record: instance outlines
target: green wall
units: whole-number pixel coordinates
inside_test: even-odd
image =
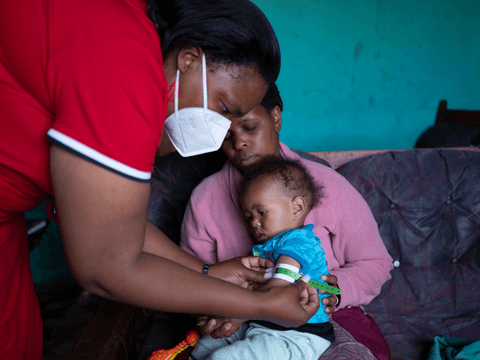
[[[280,139],[291,147],[305,151],[410,148],[422,131],[433,123],[439,100],[446,99],[451,108],[480,109],[480,1],[423,1],[419,3],[409,0],[401,2],[347,0],[325,1],[291,0],[254,0],[270,20],[278,36],[282,53],[282,68],[278,84],[284,102],[283,123]],[[35,283],[48,281],[65,282],[72,281],[63,253],[57,225],[52,222],[40,245],[30,254],[30,263]],[[44,204],[26,215],[30,218],[45,218]]]
[[[283,124],[280,139],[291,147],[306,151],[411,148],[422,131],[433,124],[439,101],[446,98],[449,108],[480,109],[480,1],[454,0],[393,1],[337,0],[322,1],[296,0],[253,0],[265,13],[271,22],[279,39],[282,55],[282,69],[277,83],[284,101]]]
[[[54,221],[50,221],[45,233],[43,235],[40,244],[30,252],[29,257],[33,280],[34,284],[43,283],[69,283],[74,281],[73,276],[70,271],[63,251],[63,247],[58,225]],[[47,219],[45,212],[45,200],[41,205],[25,214],[27,219]]]

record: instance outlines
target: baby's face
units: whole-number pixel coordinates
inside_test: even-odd
[[[252,183],[243,195],[241,199],[241,204],[245,218],[250,228],[252,234],[259,243],[264,243],[271,238],[288,229],[294,228],[296,224],[293,218],[293,204],[291,199],[282,191],[281,184],[268,178],[263,178]]]

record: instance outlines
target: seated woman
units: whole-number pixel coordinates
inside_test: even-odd
[[[182,225],[180,246],[185,250],[201,259],[206,263],[214,263],[234,257],[248,255],[254,245],[242,214],[239,202],[239,187],[244,174],[265,157],[275,156],[300,162],[314,178],[324,185],[324,197],[321,205],[313,209],[306,219],[306,223],[313,224],[315,235],[321,239],[330,275],[325,275],[321,278],[332,286],[338,286],[341,290],[341,299],[331,296],[322,299],[327,315],[342,307],[369,303],[380,291],[382,286],[390,277],[390,271],[393,267],[392,261],[379,234],[377,224],[368,205],[359,193],[339,174],[327,166],[301,158],[278,139],[282,121],[281,113],[283,105],[276,86],[271,86],[261,104],[242,118],[233,121],[222,146],[223,150],[229,159],[220,172],[214,174],[202,181],[194,190],[187,206]],[[328,356],[329,350],[322,356]]]

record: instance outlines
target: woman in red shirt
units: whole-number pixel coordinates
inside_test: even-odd
[[[285,324],[303,324],[318,310],[318,297],[310,287],[305,300],[304,283],[263,293],[251,292],[219,279],[238,284],[262,279],[262,274],[247,268],[262,265],[254,258],[238,259],[211,266],[208,277],[202,274],[203,262],[180,249],[146,219],[150,190],[149,179],[155,154],[166,117],[167,130],[178,150],[186,155],[208,151],[220,145],[232,119],[243,116],[261,101],[269,85],[277,78],[280,67],[280,52],[273,29],[261,11],[251,1],[193,0],[186,1],[100,0],[27,0],[0,3],[0,97],[1,104],[0,151],[0,359],[40,359],[42,350],[42,326],[28,262],[27,238],[23,213],[39,205],[47,194],[54,196],[65,252],[73,275],[86,290],[97,295],[151,309],[175,312],[205,313],[242,318],[268,319]]]

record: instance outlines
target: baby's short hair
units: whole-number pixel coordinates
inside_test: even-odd
[[[308,210],[310,210],[319,204],[321,199],[324,195],[322,185],[316,183],[304,166],[297,161],[273,157],[269,157],[250,170],[244,177],[241,188],[241,197],[252,183],[262,178],[271,177],[283,183],[286,193],[294,198],[300,196],[306,199]]]

